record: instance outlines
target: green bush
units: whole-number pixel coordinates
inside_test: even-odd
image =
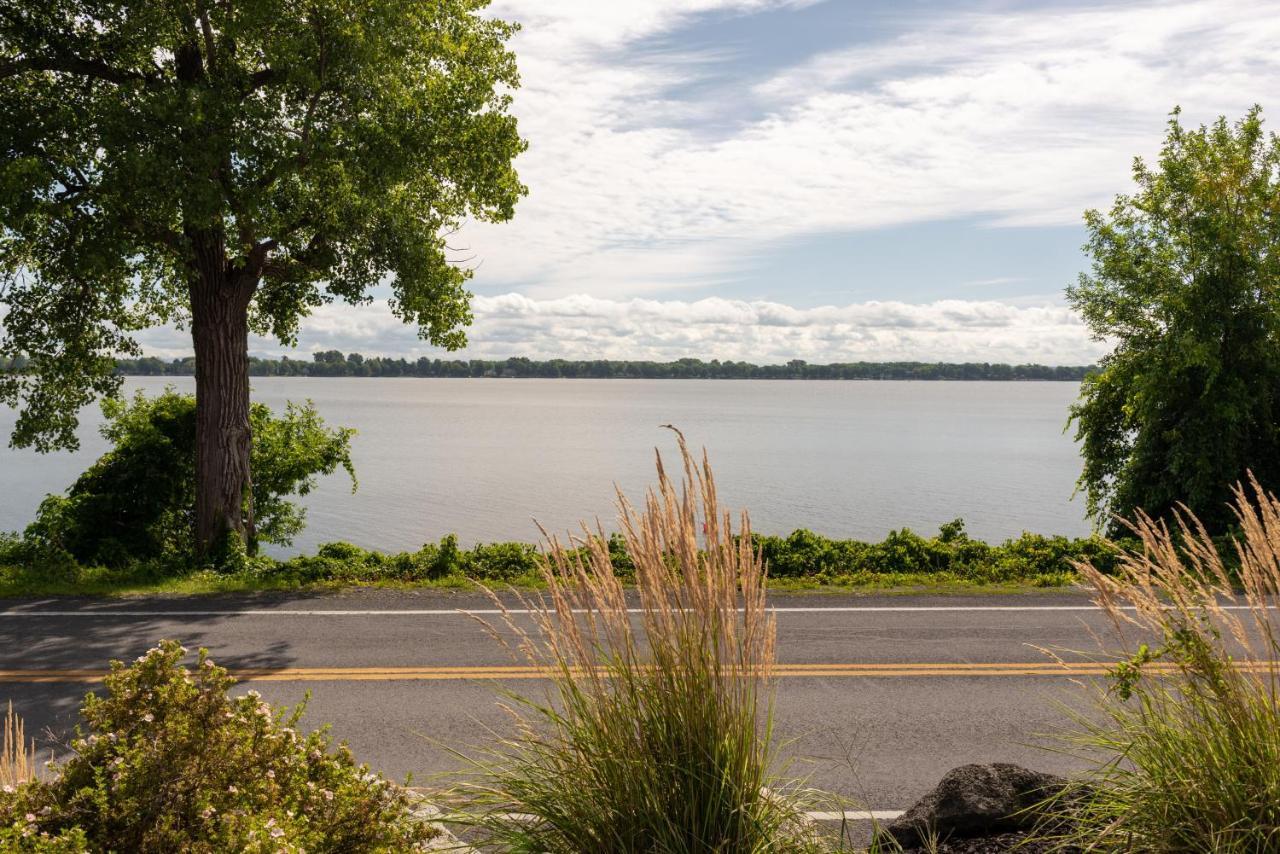
[[[82,709],[85,725],[72,745],[75,755],[49,780],[31,782],[0,794],[0,849],[18,851],[222,852],[226,851],[393,852],[411,850],[436,834],[430,826],[412,819],[405,793],[356,765],[345,745],[333,752],[325,730],[303,735],[296,729],[303,707],[277,714],[253,692],[232,700],[226,692],[235,680],[201,653],[193,671],[179,665],[186,652],[176,642],[165,641],[127,667],[114,661],[102,697],[89,694]]]
[[[879,543],[831,539],[801,528],[785,538],[757,535],[754,539],[768,565],[770,577],[784,579],[815,579],[833,581],[893,576],[938,577],[974,582],[1007,582],[1055,578],[1065,581],[1074,575],[1074,563],[1087,561],[1104,568],[1115,566],[1114,548],[1101,538],[1048,537],[1027,533],[994,546],[968,537],[961,518],[943,525],[937,537],[925,538],[908,529],[893,531]]]
[[[483,581],[508,581],[538,572],[537,548],[526,543],[506,542],[504,543],[482,544],[465,553],[461,561],[463,574],[468,577]]]
[[[153,559],[189,559],[193,549],[195,490],[195,397],[168,390],[150,400],[140,392],[129,402],[107,400],[102,404],[107,420],[100,432],[114,446],[77,479],[65,496],[48,496],[22,538],[26,561],[52,563],[69,556],[79,563],[116,567]],[[258,540],[285,545],[304,527],[304,512],[285,497],[308,494],[318,477],[344,467],[355,481],[350,456],[351,429],[327,429],[312,405],[290,405],[280,417],[260,403],[251,407],[254,535],[247,546],[253,554]]]
[[[1004,583],[1067,584],[1074,580],[1076,562],[1087,562],[1107,572],[1116,566],[1116,546],[1100,538],[1049,537],[1030,533],[993,545],[967,537],[961,519],[945,524],[937,536],[927,539],[907,529],[891,532],[881,543],[829,538],[801,528],[786,537],[752,534],[772,579],[828,584],[914,584],[932,581],[971,584]],[[410,583],[471,579],[487,584],[517,582],[538,578],[538,550],[532,545],[516,542],[487,543],[463,549],[453,534],[436,543],[427,543],[417,551],[389,554],[341,542],[323,544],[315,554],[279,560],[264,557],[242,558],[232,576],[254,584],[291,586],[313,584]],[[16,591],[75,590],[92,580],[102,585],[150,583],[192,571],[189,564],[141,560],[106,568],[84,567],[66,553],[48,549],[39,560],[27,561],[30,544],[51,521],[44,516],[30,527],[22,540],[0,534],[0,585]],[[618,576],[631,579],[636,569],[621,536],[613,533],[605,543]]]

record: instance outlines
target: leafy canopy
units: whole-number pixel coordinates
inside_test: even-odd
[[[41,505],[37,518],[26,530],[23,540],[33,559],[66,553],[82,564],[117,566],[148,559],[187,559],[193,552],[195,473],[196,411],[194,397],[169,390],[149,400],[140,391],[130,404],[112,400],[103,402],[107,420],[100,432],[114,446],[79,477],[65,496],[49,496]],[[252,429],[251,463],[254,474],[251,490],[256,513],[256,539],[286,546],[304,526],[305,511],[286,499],[291,495],[307,495],[318,477],[344,468],[356,484],[349,449],[354,429],[328,429],[311,404],[290,404],[281,416],[258,402],[249,410]]]
[[[0,7],[0,357],[30,357],[27,372],[0,374],[0,402],[25,405],[12,441],[44,449],[75,446],[75,413],[98,394],[115,394],[114,355],[140,352],[132,333],[157,324],[190,322],[189,289],[202,265],[259,281],[251,308],[251,329],[292,343],[301,317],[334,297],[359,303],[388,276],[392,310],[433,344],[454,348],[466,342],[461,327],[470,321],[467,270],[450,263],[445,238],[466,219],[505,221],[524,190],[511,163],[525,145],[507,108],[518,80],[514,56],[504,47],[514,25],[482,16],[487,0],[222,0],[46,0]]]
[[[1220,119],[1211,126],[1189,131],[1173,113],[1157,168],[1134,161],[1135,194],[1118,196],[1109,214],[1086,212],[1092,268],[1067,294],[1097,339],[1115,343],[1099,372],[1085,380],[1079,402],[1071,410],[1085,458],[1081,483],[1091,512],[1101,523],[1110,514],[1128,517],[1140,508],[1159,518],[1182,500],[1214,531],[1230,524],[1229,489],[1250,468],[1267,489],[1280,485],[1280,139],[1264,132],[1260,107],[1255,107],[1236,125]]]

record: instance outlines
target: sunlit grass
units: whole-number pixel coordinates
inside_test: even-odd
[[[747,537],[734,538],[732,517],[720,510],[709,464],[694,462],[680,437],[683,483],[674,483],[658,460],[658,484],[639,511],[620,495],[621,526],[632,563],[639,613],[634,615],[604,538],[587,533],[572,551],[552,537],[543,569],[546,596],[523,603],[533,612],[533,627],[504,609],[505,623],[494,632],[520,659],[554,673],[544,698],[509,697],[514,733],[476,759],[476,777],[451,793],[488,844],[513,852],[756,852],[820,850],[818,838],[803,816],[803,792],[777,778],[777,747],[773,733],[771,675],[775,657],[775,620],[766,607],[765,567]],[[738,532],[750,533],[749,518],[743,513]]]
[[[0,786],[10,790],[22,783],[35,779],[36,771],[36,761],[34,740],[27,742],[22,719],[14,712],[12,702],[9,702],[0,730]]]
[[[17,570],[10,572],[0,566],[0,598],[40,596],[96,596],[119,597],[154,595],[200,595],[265,592],[319,592],[364,589],[482,591],[481,585],[467,577],[455,576],[415,581],[385,580],[354,582],[348,580],[306,581],[201,571],[179,576],[150,580],[122,578],[105,570],[98,578],[92,571],[73,581],[34,579]],[[510,584],[521,589],[542,589],[542,577],[530,575],[514,579]]]
[[[34,578],[16,568],[0,567],[0,599],[39,596],[95,596],[118,597],[154,595],[199,595],[265,592],[333,592],[361,589],[482,591],[482,584],[464,576],[448,576],[437,579],[407,581],[391,579],[360,581],[343,580],[305,581],[247,575],[217,573],[209,571],[152,580],[137,580],[108,572],[86,573],[75,581]],[[917,593],[970,595],[1027,593],[1037,591],[1068,590],[1078,586],[1078,580],[1069,575],[1053,573],[1015,582],[979,582],[942,573],[867,574],[826,580],[802,578],[770,579],[770,589],[775,592],[793,592],[909,595]],[[528,592],[546,589],[541,575],[524,575],[505,582],[512,588]]]
[[[1072,744],[1097,762],[1092,776],[1064,793],[1063,805],[1071,804],[1077,826],[1068,840],[1095,851],[1210,852],[1259,852],[1280,850],[1280,634],[1276,624],[1280,590],[1280,502],[1252,481],[1252,490],[1235,489],[1235,511],[1243,534],[1236,544],[1239,570],[1229,570],[1199,522],[1184,509],[1172,529],[1143,515],[1132,526],[1142,545],[1128,552],[1114,578],[1082,565],[1081,574],[1097,590],[1097,598],[1122,633],[1133,638],[1122,651],[1126,659],[1114,672],[1110,686],[1100,695],[1101,723],[1085,719]]]

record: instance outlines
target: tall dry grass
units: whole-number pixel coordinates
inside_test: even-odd
[[[1280,502],[1250,477],[1249,487],[1236,486],[1233,506],[1242,532],[1235,546],[1237,567],[1227,565],[1199,521],[1183,508],[1171,528],[1142,514],[1131,526],[1142,546],[1126,553],[1115,576],[1107,576],[1086,564],[1078,568],[1127,642],[1124,661],[1113,671],[1110,687],[1100,698],[1104,722],[1087,724],[1077,739],[1098,761],[1093,778],[1065,795],[1074,803],[1077,825],[1070,841],[1090,851],[1213,852],[1280,852],[1280,634],[1276,607],[1280,602]]]
[[[0,787],[13,788],[20,784],[34,779],[36,772],[36,761],[34,739],[29,744],[25,737],[23,721],[13,710],[12,702],[10,702],[4,717],[0,735]]]
[[[547,592],[542,599],[523,603],[532,611],[532,626],[507,610],[498,634],[519,657],[549,673],[549,689],[541,700],[510,696],[516,734],[479,759],[479,777],[460,791],[465,809],[490,845],[513,852],[743,852],[804,851],[816,846],[793,789],[774,779],[775,760],[770,679],[775,657],[775,620],[766,607],[764,565],[751,544],[749,517],[743,512],[735,535],[732,516],[721,510],[706,454],[696,463],[677,430],[683,480],[674,482],[657,456],[657,483],[638,510],[619,492],[620,527],[634,566],[634,592],[629,598],[611,562],[605,536],[588,531],[568,548],[551,536],[542,570]]]

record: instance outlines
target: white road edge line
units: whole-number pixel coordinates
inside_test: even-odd
[[[376,609],[351,610],[329,609],[312,610],[276,609],[206,610],[117,610],[88,608],[72,610],[33,609],[0,611],[0,617],[74,617],[97,618],[276,616],[285,617],[367,617],[460,616],[477,615],[481,616],[524,615],[537,613],[530,609]],[[845,606],[823,607],[770,607],[769,612],[780,614],[970,612],[1077,612],[1102,611],[1095,605],[1063,605],[1025,606],[1012,605],[1008,606]],[[1224,605],[1222,610],[1251,610],[1248,605]],[[632,608],[629,613],[643,613],[642,609]],[[1132,606],[1119,609],[1132,611]],[[1268,606],[1273,610],[1280,606]]]

